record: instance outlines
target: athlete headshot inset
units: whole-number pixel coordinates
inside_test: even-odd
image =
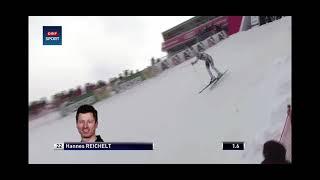
[[[98,126],[98,115],[96,110],[93,106],[89,105],[83,105],[79,107],[76,114],[76,126],[80,135],[81,135],[81,142],[103,142],[102,137],[101,139],[100,135],[96,135],[96,130]]]

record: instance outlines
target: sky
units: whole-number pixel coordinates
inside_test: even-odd
[[[48,100],[51,100],[52,96],[57,93],[81,86],[82,89],[86,83],[96,83],[99,79],[108,82],[110,78],[116,77],[126,69],[133,70],[142,70],[150,65],[152,57],[159,58],[167,55],[161,51],[161,45],[163,38],[161,33],[193,17],[194,16],[97,16],[29,16],[29,56],[28,60],[29,68],[29,102],[39,100],[44,97]],[[43,26],[62,26],[62,45],[54,46],[43,45]]]

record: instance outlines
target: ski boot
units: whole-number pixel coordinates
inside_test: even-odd
[[[214,82],[217,78],[216,77],[212,77],[214,78],[211,78],[210,83]]]

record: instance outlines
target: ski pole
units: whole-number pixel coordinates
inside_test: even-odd
[[[194,66],[195,65],[192,65],[194,72],[197,74],[197,72]],[[197,76],[198,76],[199,75],[197,75]]]
[[[281,142],[283,135],[284,131],[286,127],[287,122],[289,117],[291,118],[290,114],[291,116],[291,107],[292,106],[288,105],[287,117],[285,123],[281,136],[279,142]]]
[[[197,71],[196,70],[194,66],[195,65],[191,65],[193,66],[193,69],[196,75],[198,80],[200,80],[200,78]]]

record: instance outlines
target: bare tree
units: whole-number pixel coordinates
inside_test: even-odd
[[[151,65],[153,66],[155,64],[155,60],[153,56],[151,59]]]

